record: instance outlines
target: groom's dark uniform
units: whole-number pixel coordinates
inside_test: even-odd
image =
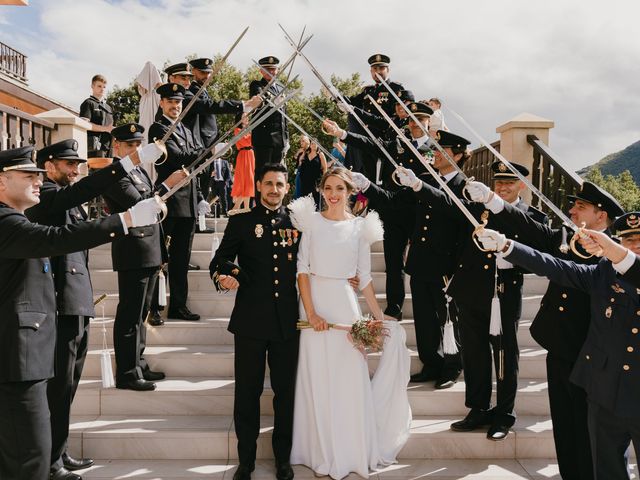
[[[220,245],[210,265],[211,276],[218,287],[218,275],[232,275],[240,282],[228,330],[234,334],[235,356],[235,386],[234,419],[240,464],[253,469],[255,461],[260,422],[260,397],[263,390],[266,360],[268,361],[273,392],[274,424],[272,440],[276,464],[288,463],[292,444],[293,411],[299,337],[296,327],[298,316],[298,305],[296,285],[296,262],[300,235],[293,227],[287,211],[283,206],[273,211],[260,204],[249,212],[231,217]],[[237,255],[237,266],[233,263]]]

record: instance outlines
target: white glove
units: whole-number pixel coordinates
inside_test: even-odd
[[[370,181],[367,177],[360,173],[356,172],[352,172],[352,178],[354,183],[359,191],[366,191],[370,185]]]
[[[161,205],[153,198],[149,198],[139,202],[132,207],[128,209],[131,219],[132,227],[137,227],[155,224],[158,223],[158,216],[161,212]]]
[[[207,201],[203,200],[202,200],[198,203],[197,208],[197,212],[199,216],[201,215],[205,215],[211,212],[211,207]]]
[[[146,145],[137,149],[138,154],[140,159],[140,163],[144,165],[150,165],[163,156],[167,152],[154,142],[151,142]]]
[[[416,191],[420,190],[422,183],[421,181],[412,170],[402,167],[400,167],[396,170],[399,183],[404,186],[409,187]]]
[[[482,229],[477,236],[478,240],[483,246],[487,250],[499,252],[503,250],[506,244],[507,240],[506,236],[503,234],[494,230],[488,229]]]
[[[475,181],[471,181],[466,184],[465,188],[470,199],[474,202],[486,203],[490,200],[491,196],[491,189],[487,186],[481,182]]]

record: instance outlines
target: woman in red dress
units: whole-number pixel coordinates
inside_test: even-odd
[[[254,180],[255,158],[251,138],[251,133],[246,133],[236,144],[238,151],[235,167],[234,180],[231,195],[234,201],[233,209],[228,212],[228,215],[232,215],[249,210],[249,203],[251,198],[255,196],[254,187]],[[242,128],[248,124],[248,118],[247,114],[242,114]],[[234,136],[242,129],[239,126],[234,132]]]

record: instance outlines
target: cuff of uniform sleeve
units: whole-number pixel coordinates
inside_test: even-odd
[[[126,156],[120,160],[120,163],[128,175],[134,168],[135,166],[129,156]]]
[[[509,256],[512,252],[514,248],[515,242],[510,240],[508,240],[509,245],[508,245],[506,250],[502,252],[499,253],[500,256],[504,258]]]
[[[486,208],[492,212],[492,213],[497,214],[501,212],[504,208],[504,200],[496,194],[494,193],[492,196],[491,200],[490,200],[485,204]]]
[[[345,140],[347,136],[348,132],[345,130],[343,130],[343,132],[341,136],[340,135],[340,140]]]
[[[128,235],[128,229],[124,216],[124,212],[118,214],[120,218],[124,233],[124,235]]]
[[[618,263],[612,263],[613,268],[621,275],[625,274],[631,267],[634,263],[636,259],[636,254],[629,250],[623,260]]]
[[[420,179],[419,181],[415,183],[412,187],[412,188],[414,192],[418,192],[422,189],[423,185],[423,183]]]

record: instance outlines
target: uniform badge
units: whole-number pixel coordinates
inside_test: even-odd
[[[294,228],[292,232],[293,238],[293,240],[294,244],[298,242],[298,238],[299,232],[295,229]]]
[[[416,104],[414,103],[412,103],[410,108],[412,112],[416,112],[418,108]]]
[[[43,267],[43,273],[48,273],[49,271],[49,264],[48,262],[44,262]]]
[[[136,131],[136,127],[135,125],[131,125],[130,127],[130,131],[131,133],[135,133]]]
[[[178,90],[178,86],[177,84],[173,84],[172,89],[174,92]]]
[[[612,314],[612,310],[613,311],[611,306],[608,306],[605,310],[605,317],[607,318],[611,318]]]
[[[260,224],[256,224],[256,226],[254,232],[256,236],[256,238],[262,238],[262,236],[264,232],[263,226]]]
[[[507,167],[504,163],[500,163],[498,167],[498,170],[503,173],[507,171],[508,168]]]
[[[436,132],[435,138],[437,142],[438,141],[439,142],[441,138],[440,132],[438,132],[440,131]]]
[[[286,229],[287,239],[287,244],[290,248],[293,244],[292,235],[292,229]]]
[[[628,217],[626,222],[629,227],[634,229],[640,227],[640,217],[637,216],[632,214]]]
[[[614,290],[615,293],[625,293],[625,290],[617,284],[615,284],[610,287]]]
[[[75,140],[72,144],[72,148],[75,152],[76,151],[78,150],[78,142],[76,141]]]
[[[210,64],[210,60],[208,59],[205,60],[205,65],[209,65]]]
[[[377,54],[375,58],[376,63],[377,62],[381,62],[381,55],[379,54]]]
[[[283,248],[287,245],[286,234],[286,230],[284,229],[279,229],[279,234],[281,238],[281,240],[280,244]]]

